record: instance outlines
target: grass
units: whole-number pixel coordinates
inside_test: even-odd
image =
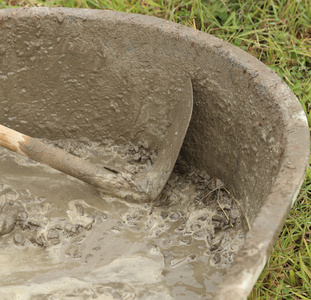
[[[245,50],[260,60],[272,69],[284,80],[297,96],[311,125],[311,24],[311,4],[309,0],[187,0],[46,0],[0,0],[0,8],[4,8],[16,6],[55,6],[86,8],[107,9],[155,16],[183,24],[214,35],[235,45]],[[309,167],[306,177],[297,200],[287,220],[266,266],[248,299],[311,299],[311,176],[311,168]]]

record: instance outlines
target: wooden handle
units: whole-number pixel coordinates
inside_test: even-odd
[[[20,142],[23,143],[27,137],[20,133],[16,131],[10,129],[2,125],[0,125],[0,145],[10,150],[21,154],[24,154],[20,152],[19,145]]]
[[[10,150],[18,153],[38,162],[42,163],[69,175],[84,181],[96,187],[101,190],[106,194],[123,198],[132,202],[139,202],[148,200],[149,197],[140,186],[140,185],[133,181],[130,174],[125,172],[114,172],[89,162],[78,157],[70,154],[59,148],[44,143],[37,139],[33,138],[1,125],[0,126],[0,146],[4,147]]]

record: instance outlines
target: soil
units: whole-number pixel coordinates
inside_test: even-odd
[[[236,253],[244,242],[244,235],[239,207],[235,199],[229,194],[220,180],[210,177],[205,170],[195,169],[179,158],[169,180],[160,196],[153,203],[141,204],[132,204],[106,196],[85,183],[45,166],[0,148],[0,174],[3,174],[0,184],[0,293],[3,299],[56,299],[145,299],[149,297],[153,299],[194,299],[204,297],[211,298],[223,275],[234,259]],[[135,145],[120,146],[95,144],[87,139],[77,141],[69,140],[55,141],[54,144],[73,154],[102,165],[123,168],[133,173],[138,173],[151,167],[157,154],[145,140]]]

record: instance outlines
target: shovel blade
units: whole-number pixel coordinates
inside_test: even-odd
[[[165,140],[160,148],[156,159],[152,167],[146,172],[138,174],[134,176],[134,181],[139,184],[146,194],[150,196],[150,200],[154,200],[160,194],[169,178],[177,159],[185,137],[191,119],[193,107],[193,92],[191,80],[189,78],[185,83],[183,90],[174,109],[175,114],[165,137]]]

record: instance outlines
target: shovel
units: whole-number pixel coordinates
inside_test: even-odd
[[[38,162],[42,163],[94,186],[106,194],[114,197],[118,197],[130,202],[140,203],[154,200],[158,197],[165,185],[172,171],[180,151],[192,114],[193,101],[192,84],[189,78],[185,84],[183,91],[180,95],[179,101],[174,109],[175,115],[169,128],[162,146],[159,150],[155,161],[150,169],[134,175],[126,171],[117,169],[99,166],[76,156],[72,155],[61,149],[51,145],[46,144],[37,139],[33,138],[1,125],[0,126],[0,146],[4,147],[10,150],[18,153]]]

